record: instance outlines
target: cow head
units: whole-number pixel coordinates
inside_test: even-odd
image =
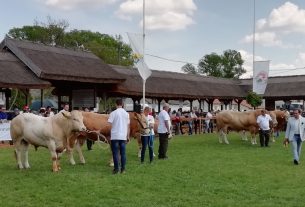
[[[77,110],[74,110],[70,112],[62,112],[62,114],[65,118],[69,119],[70,122],[71,120],[71,130],[74,131],[85,131],[86,129],[86,128],[83,122],[83,116],[81,112]]]
[[[272,121],[273,126],[271,127],[276,127],[278,123],[276,116],[276,113],[274,111],[270,111],[269,114],[272,120]]]

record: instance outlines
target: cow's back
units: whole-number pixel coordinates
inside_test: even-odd
[[[216,114],[216,125],[218,130],[222,129],[226,130],[229,129],[237,131],[245,130],[249,130],[249,127],[255,126],[256,124],[256,111],[239,112],[235,111],[222,111]]]
[[[100,114],[92,112],[82,112],[83,116],[83,121],[88,130],[93,131],[100,131],[104,136],[109,137],[110,137],[111,130],[111,126],[109,122],[108,123],[109,114]]]
[[[23,139],[28,142],[36,146],[46,146],[46,143],[47,137],[51,137],[52,129],[48,128],[48,126],[51,126],[50,121],[50,119],[29,113],[24,113],[19,115],[13,119],[10,126],[10,130],[11,136],[14,142],[15,142],[19,139]]]

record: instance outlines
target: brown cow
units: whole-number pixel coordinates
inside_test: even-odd
[[[222,143],[223,141],[227,144],[229,144],[226,134],[227,134],[229,130],[236,131],[249,131],[251,134],[251,143],[253,144],[257,144],[255,136],[258,132],[258,126],[256,121],[257,117],[261,114],[261,109],[257,109],[259,110],[249,111],[240,112],[236,111],[222,111],[216,114],[216,122],[217,130],[219,133],[219,142]],[[274,114],[270,114],[274,126],[275,125],[277,124],[276,116],[275,118]]]
[[[276,115],[277,122],[277,126],[271,128],[272,141],[275,142],[275,132],[284,131],[289,117],[290,117],[290,115],[288,111],[274,110],[275,111],[270,111],[270,114],[274,114],[275,117]]]
[[[85,164],[85,160],[82,152],[81,147],[85,140],[88,138],[94,141],[97,141],[99,136],[95,131],[103,135],[103,136],[99,138],[106,142],[110,144],[111,126],[108,122],[109,114],[99,114],[91,112],[82,112],[83,116],[84,124],[89,132],[77,133],[69,139],[69,149],[66,151],[69,155],[70,163],[74,166],[75,162],[73,155],[73,150],[74,144],[79,155],[81,164]],[[134,137],[138,143],[139,149],[141,149],[141,141],[140,134],[141,126],[140,121],[144,115],[133,112],[129,112],[130,120],[130,137]],[[145,125],[147,122],[142,120],[142,124]]]

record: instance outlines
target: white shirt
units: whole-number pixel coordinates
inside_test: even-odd
[[[158,133],[164,133],[168,132],[167,127],[166,129],[165,121],[169,121],[170,119],[169,114],[164,110],[163,110],[159,113],[158,120],[159,118]]]
[[[109,117],[108,122],[112,124],[111,133],[111,140],[127,140],[127,133],[129,129],[128,126],[130,123],[129,114],[122,108],[117,108],[115,111],[111,112]]]
[[[259,126],[260,129],[263,130],[270,130],[269,123],[269,121],[273,121],[272,120],[269,114],[265,114],[265,116],[261,115],[260,114],[257,118],[257,122]]]
[[[146,118],[147,122],[148,122],[148,126],[152,125],[153,127],[151,130],[151,135],[155,135],[154,130],[154,126],[155,120],[154,122],[154,117],[150,115],[149,114]]]
[[[209,112],[208,111],[206,115],[205,119],[206,117],[205,122],[210,122],[210,119],[213,117],[211,113]]]

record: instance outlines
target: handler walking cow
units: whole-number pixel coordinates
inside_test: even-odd
[[[269,147],[270,131],[269,121],[270,122],[272,122],[272,120],[269,114],[268,113],[267,115],[265,110],[261,110],[261,116],[260,114],[257,118],[257,122],[259,126],[259,131],[260,143],[261,147]]]
[[[48,148],[51,154],[52,160],[52,170],[56,172],[60,170],[59,159],[59,154],[66,148],[68,139],[72,134],[73,131],[80,131],[87,130],[83,123],[83,117],[80,111],[73,111],[71,112],[61,112],[51,117],[43,117],[29,113],[24,113],[19,115],[12,120],[10,128],[11,137],[15,146],[15,152],[19,169],[30,168],[28,160],[28,152],[29,144],[33,144],[36,148],[42,146]]]

